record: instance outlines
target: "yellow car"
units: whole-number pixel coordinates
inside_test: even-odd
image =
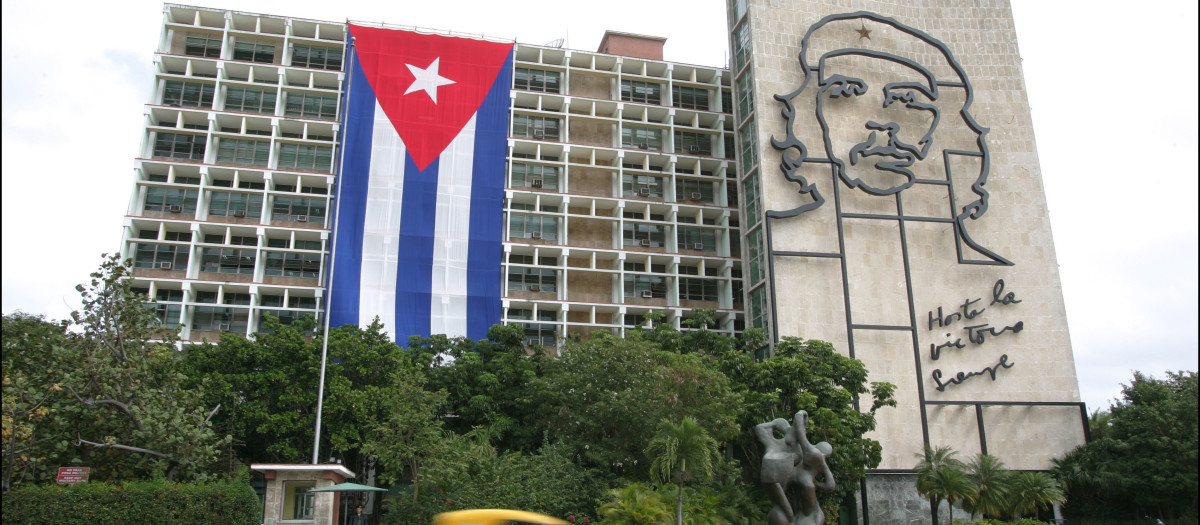
[[[475,509],[442,513],[433,517],[432,525],[503,525],[507,524],[522,525],[570,525],[567,521],[541,514],[523,511],[496,509]]]

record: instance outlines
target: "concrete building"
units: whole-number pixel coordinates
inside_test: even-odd
[[[504,320],[524,325],[528,343],[553,348],[564,338],[604,330],[618,335],[642,323],[649,310],[664,310],[675,327],[696,307],[717,309],[720,330],[729,334],[741,329],[741,267],[729,79],[724,69],[662,62],[663,38],[609,32],[600,47],[615,54],[516,44],[512,93],[505,239]],[[133,259],[139,288],[155,299],[165,324],[180,327],[185,341],[216,340],[220,332],[255,333],[267,312],[287,321],[321,311],[327,268],[340,93],[345,81],[342,60],[345,24],[167,4],[157,53],[154,96],[145,109],[146,127],[127,216],[122,254]]]
[[[852,514],[859,523],[928,523],[928,503],[916,499],[911,470],[925,446],[951,446],[965,456],[986,451],[1016,469],[1047,469],[1051,460],[1084,441],[1086,430],[1013,22],[1008,3],[937,0],[919,5],[867,0],[848,10],[833,0],[729,0],[730,70],[662,61],[663,38],[608,32],[596,52],[517,44],[511,93],[504,265],[504,321],[523,324],[528,344],[554,348],[564,339],[603,330],[620,336],[658,309],[678,328],[694,308],[715,308],[722,333],[762,327],[773,341],[792,336],[827,340],[867,365],[871,380],[896,383],[898,407],[883,411],[875,438],[883,444],[884,463],[870,474]],[[164,324],[180,327],[187,341],[215,340],[220,332],[255,333],[267,312],[287,320],[321,312],[327,261],[346,27],[338,23],[167,4],[156,60],[156,76],[125,226],[122,254],[134,260],[137,285],[157,300]]]
[[[844,2],[731,0],[728,5],[739,163],[744,207],[743,228],[749,325],[766,328],[774,340],[790,336],[827,340],[868,367],[870,380],[895,383],[898,407],[883,411],[873,437],[883,444],[883,459],[864,484],[861,518],[874,523],[926,523],[929,504],[917,498],[912,470],[926,446],[950,446],[965,458],[981,452],[999,457],[1009,468],[1040,470],[1085,440],[1087,416],[1079,395],[1062,294],[1012,16],[1008,3],[938,0],[917,5],[866,0],[847,10]]]

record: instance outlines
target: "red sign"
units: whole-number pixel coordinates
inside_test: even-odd
[[[59,467],[56,482],[59,484],[65,484],[84,483],[88,482],[89,477],[90,467]]]

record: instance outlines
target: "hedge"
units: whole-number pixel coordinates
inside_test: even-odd
[[[4,495],[2,505],[5,524],[31,524],[52,523],[59,525],[155,524],[160,525],[257,525],[262,523],[262,510],[259,499],[247,482],[238,481],[198,484],[176,483],[158,480],[118,483],[93,482],[70,485],[23,486]]]

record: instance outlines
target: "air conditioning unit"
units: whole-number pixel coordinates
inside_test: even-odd
[[[542,188],[543,186],[543,180],[539,179],[535,179],[530,182],[531,187],[536,188]]]
[[[643,187],[639,189],[639,194],[642,195],[646,196],[650,195],[651,191],[652,190],[648,187]]]
[[[700,200],[704,197],[703,196],[701,192],[692,192],[690,195],[691,200]]]
[[[694,243],[693,245],[693,249],[698,250],[703,250],[704,248],[704,244],[702,243]]]
[[[170,205],[167,207],[167,211],[173,213],[181,213],[182,211],[182,206],[180,205]]]
[[[232,214],[233,217],[241,218],[246,216],[246,211],[244,210],[234,210]]]
[[[231,326],[230,323],[218,323],[215,328],[219,331],[229,331]]]
[[[642,143],[637,145],[638,149],[648,150],[648,144],[644,143]]]
[[[530,234],[529,232],[529,237],[533,239],[541,239],[542,237],[542,233],[540,232],[531,232]]]
[[[297,215],[296,217],[296,221],[299,222],[308,222],[310,216],[306,215]]]
[[[537,129],[533,130],[533,138],[539,139],[543,139],[545,136],[545,131],[541,129]]]
[[[644,298],[653,298],[653,292],[650,290],[643,290],[641,293],[641,297]]]
[[[650,239],[641,239],[640,241],[640,245],[643,246],[649,246],[652,244],[651,243]]]
[[[172,262],[160,262],[157,264],[157,268],[162,269],[168,270],[172,269]]]
[[[701,151],[701,147],[697,145],[691,145],[686,149],[691,153],[698,153]]]
[[[541,289],[540,285],[530,285],[529,287],[529,291],[534,292],[539,292],[542,290]]]

